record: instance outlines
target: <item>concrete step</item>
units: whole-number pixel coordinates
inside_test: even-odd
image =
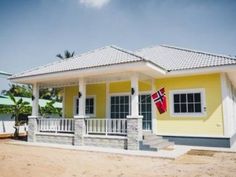
[[[166,139],[164,139],[160,136],[159,136],[152,134],[145,134],[143,137],[143,141],[142,143],[143,149],[155,149],[159,150],[165,148],[169,146],[174,145],[174,143],[172,142],[170,142]]]
[[[149,147],[151,146],[146,144],[141,144],[140,146],[140,150],[147,151],[157,151],[157,148],[153,147]]]
[[[144,139],[143,142],[145,144],[153,145],[161,143],[164,141],[165,141],[167,140],[161,139],[153,139],[149,140],[148,138],[148,140]]]
[[[164,139],[160,136],[152,135],[148,136],[144,136],[143,138],[144,140],[148,140],[149,141],[150,140],[151,141],[159,139]]]

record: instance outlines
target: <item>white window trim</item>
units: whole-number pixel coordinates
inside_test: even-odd
[[[89,98],[93,98],[94,100],[94,114],[85,114],[88,116],[92,118],[95,118],[96,116],[96,95],[88,95],[87,94],[86,99]],[[76,99],[78,99],[78,96],[74,96],[73,103],[73,112],[75,116],[76,114]]]
[[[171,117],[205,117],[207,115],[206,106],[206,100],[205,89],[201,88],[197,89],[187,89],[175,90],[171,90],[169,93],[169,99],[170,113]],[[173,95],[175,94],[179,94],[184,93],[182,94],[194,93],[198,93],[200,92],[201,94],[201,108],[202,112],[200,113],[174,113],[174,106]]]

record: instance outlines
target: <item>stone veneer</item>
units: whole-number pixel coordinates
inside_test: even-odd
[[[87,135],[85,136],[84,137],[84,145],[87,146],[89,146],[104,147],[108,148],[125,149],[127,149],[127,137],[117,136],[103,136],[91,135]]]
[[[35,116],[29,116],[28,119],[28,134],[27,141],[30,142],[35,142],[36,140],[35,133],[36,135],[37,129],[37,118],[39,117]]]
[[[36,142],[46,143],[61,144],[70,145],[74,145],[74,134],[65,134],[59,133],[61,134],[49,133],[36,133]]]
[[[127,149],[130,150],[140,150],[140,146],[142,139],[142,120],[143,116],[127,116]]]
[[[142,140],[142,116],[127,116],[127,136],[115,136],[111,135],[107,136],[103,135],[87,135],[86,132],[85,120],[86,116],[74,116],[74,134],[66,133],[56,133],[42,132],[38,132],[37,127],[37,117],[30,116],[28,124],[29,127],[28,132],[28,142],[38,142],[58,144],[63,144],[79,146],[92,146],[112,148],[123,149],[136,150],[140,150],[140,143]]]

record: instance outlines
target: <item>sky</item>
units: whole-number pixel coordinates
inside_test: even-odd
[[[236,1],[232,0],[52,0],[0,0],[0,71],[12,73],[17,73],[30,68],[52,62],[59,59],[55,55],[62,53],[66,50],[73,51],[78,54],[101,47],[109,45],[115,45],[128,50],[134,50],[155,45],[164,44],[199,50],[214,53],[236,56]],[[9,82],[4,78],[0,78],[0,90],[8,88]]]

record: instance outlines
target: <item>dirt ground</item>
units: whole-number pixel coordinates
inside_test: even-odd
[[[6,140],[0,140],[0,177],[91,177],[157,177],[161,176],[168,177],[182,176],[191,177],[211,176],[224,177],[236,177],[236,153],[229,153],[206,151],[191,151],[175,160],[171,160],[159,158],[139,157],[118,155],[114,155],[106,153],[84,152],[76,150],[65,150],[52,148],[27,146],[8,144]]]

